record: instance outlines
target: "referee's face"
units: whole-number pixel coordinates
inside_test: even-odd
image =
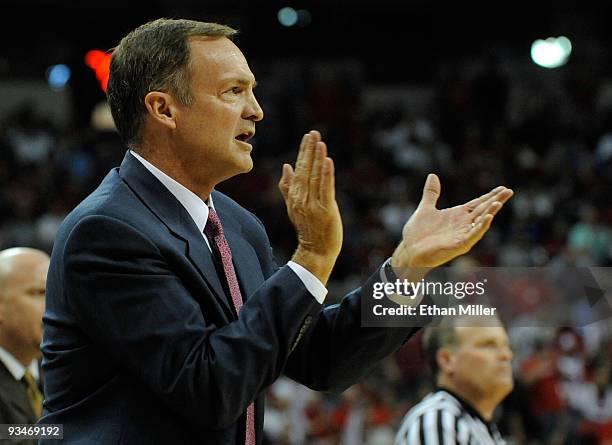
[[[513,389],[513,382],[511,362],[513,356],[505,329],[500,326],[485,327],[481,326],[456,327],[458,346],[455,350],[453,360],[453,379],[459,388],[463,388],[471,393],[470,395],[482,398],[502,399]]]

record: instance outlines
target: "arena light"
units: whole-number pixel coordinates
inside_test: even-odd
[[[102,89],[106,94],[109,75],[111,54],[100,50],[89,50],[85,56],[85,64],[94,71]]]
[[[562,66],[567,62],[572,51],[572,45],[569,39],[565,36],[561,36],[556,38],[550,37],[544,40],[540,39],[534,41],[531,47],[531,57],[534,63],[545,68],[556,68]]]
[[[71,75],[71,70],[67,65],[63,64],[58,64],[52,66],[48,68],[46,72],[46,76],[48,83],[52,89],[57,90],[62,90],[68,83],[70,79]]]
[[[294,8],[290,7],[284,7],[279,10],[277,15],[279,23],[283,26],[288,27],[295,26],[298,21],[298,12]]]

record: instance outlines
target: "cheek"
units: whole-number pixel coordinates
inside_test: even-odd
[[[37,321],[42,322],[42,318],[44,314],[45,308],[45,304],[44,300],[40,301],[37,301],[34,308],[33,312],[35,317]]]
[[[197,123],[197,126],[192,127],[192,137],[199,141],[199,143],[208,146],[215,148],[219,144],[226,144],[234,138],[236,130],[235,129],[237,125],[234,119],[226,114],[222,113],[217,113],[217,114],[206,117],[204,121]]]
[[[22,322],[26,324],[30,327],[35,329],[39,328],[42,322],[42,318],[44,313],[44,301],[38,300],[28,300],[20,309]]]
[[[231,103],[218,102],[213,104],[208,104],[199,108],[191,117],[194,119],[194,123],[198,123],[205,127],[213,128],[218,131],[231,125],[233,126],[240,117],[240,112],[237,104]]]
[[[31,314],[26,311],[21,310],[17,311],[14,311],[10,318],[5,319],[2,327],[5,334],[16,339],[21,339],[21,341],[28,336],[27,332],[32,330],[32,323],[33,325]]]
[[[241,113],[241,108],[237,106],[233,105],[228,105],[219,109],[216,115],[216,119],[217,127],[220,131],[227,134],[231,134],[232,139],[235,134],[234,134],[239,128],[239,124]]]
[[[486,355],[477,353],[466,353],[461,357],[457,360],[457,364],[466,372],[485,372],[490,367],[490,361]]]

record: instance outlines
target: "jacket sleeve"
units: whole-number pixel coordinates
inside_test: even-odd
[[[299,332],[292,345],[292,350],[284,373],[289,377],[314,390],[341,392],[365,377],[380,361],[403,345],[406,341],[421,328],[411,327],[391,327],[377,328],[361,326],[362,298],[368,298],[375,282],[380,280],[380,268],[362,286],[345,296],[339,304],[328,306],[311,316],[301,317],[294,315],[294,320],[301,323]],[[268,255],[260,259],[265,271],[274,271],[277,267],[264,226],[256,216],[251,214],[259,227],[258,235],[250,238],[257,240],[257,252],[266,252]],[[430,320],[420,320],[423,327]],[[311,301],[316,299],[309,294]]]
[[[293,340],[297,335],[303,320],[319,312],[320,306],[306,290],[295,274],[286,266],[276,271],[248,300],[243,307],[238,320],[220,327],[208,323],[199,305],[164,259],[154,242],[137,229],[120,220],[105,216],[88,216],[75,225],[66,239],[62,259],[64,297],[71,311],[93,343],[125,370],[140,379],[170,407],[182,416],[197,425],[209,428],[226,428],[239,418],[261,390],[276,379],[285,367]]]
[[[421,327],[363,327],[361,318],[362,298],[367,298],[367,289],[371,289],[374,282],[380,276],[378,270],[363,286],[346,295],[339,304],[327,306],[311,320],[310,327],[303,335],[290,356],[285,371],[286,375],[312,389],[333,392],[341,392],[356,383],[370,372],[380,361],[403,345]]]

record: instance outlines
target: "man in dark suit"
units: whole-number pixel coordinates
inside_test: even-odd
[[[113,53],[108,90],[109,103],[119,132],[130,149],[120,167],[111,171],[98,188],[67,217],[58,234],[51,259],[43,346],[46,396],[43,423],[62,423],[65,443],[136,444],[253,444],[262,442],[263,392],[282,373],[317,390],[341,391],[362,378],[379,360],[399,347],[415,329],[367,329],[360,327],[360,288],[346,296],[340,305],[323,308],[327,282],[342,244],[342,226],[335,196],[333,163],[318,132],[312,131],[303,137],[295,168],[284,164],[280,186],[299,244],[289,264],[277,267],[262,222],[231,199],[213,189],[218,183],[253,168],[250,140],[263,113],[252,92],[256,82],[242,53],[231,40],[235,31],[223,25],[164,19],[143,25],[124,38]],[[422,203],[406,226],[403,239],[386,267],[398,273],[408,267],[435,267],[470,249],[485,234],[494,215],[513,192],[503,187],[462,206],[440,211],[434,207],[441,188],[436,175],[428,176]]]
[[[37,383],[38,371],[37,360],[40,356],[40,344],[42,337],[42,319],[44,308],[45,284],[50,257],[45,253],[31,248],[12,248],[0,252],[0,424],[34,424],[40,416],[42,409],[42,395]],[[21,441],[25,444],[34,442]]]

